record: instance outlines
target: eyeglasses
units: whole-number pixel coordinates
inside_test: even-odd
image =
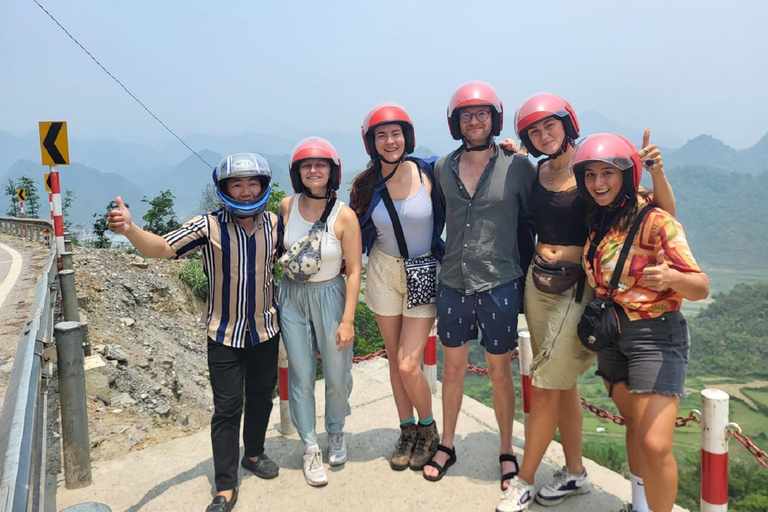
[[[469,123],[474,116],[478,122],[483,122],[487,120],[491,114],[490,110],[480,111],[475,113],[465,112],[460,113],[459,117],[460,123]]]

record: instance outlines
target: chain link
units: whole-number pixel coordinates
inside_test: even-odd
[[[755,458],[763,467],[768,468],[768,453],[764,451],[759,448],[751,441],[749,437],[743,435],[736,431],[730,432]]]

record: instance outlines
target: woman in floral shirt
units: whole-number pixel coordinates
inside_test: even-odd
[[[617,344],[598,352],[598,373],[612,389],[612,398],[626,422],[626,444],[630,463],[643,479],[649,509],[658,512],[671,512],[677,493],[677,467],[672,452],[673,434],[680,398],[685,396],[685,376],[690,342],[686,321],[680,311],[682,299],[697,300],[705,298],[709,292],[708,278],[699,268],[688,245],[682,226],[667,212],[654,207],[647,212],[633,241],[613,297],[621,331]],[[643,208],[650,203],[648,191],[638,188],[642,172],[641,158],[645,166],[664,166],[658,148],[639,154],[629,141],[618,135],[602,133],[585,138],[574,153],[573,168],[579,190],[589,203],[587,218],[590,234],[584,253],[584,262],[589,282],[598,297],[607,297],[619,254],[632,224]]]

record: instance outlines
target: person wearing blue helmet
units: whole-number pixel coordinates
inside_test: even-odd
[[[207,355],[214,407],[211,428],[216,495],[205,512],[230,512],[237,500],[240,419],[244,413],[243,439],[245,451],[240,464],[262,478],[269,479],[278,476],[279,468],[264,452],[265,437],[272,406],[272,393],[276,385],[279,325],[274,293],[273,272],[278,237],[277,216],[266,210],[271,189],[271,172],[266,159],[254,153],[238,153],[227,156],[213,169],[213,180],[223,208],[196,216],[179,228],[161,236],[141,229],[132,222],[132,216],[119,195],[116,199],[117,208],[108,214],[108,225],[112,232],[125,235],[137,250],[147,257],[178,258],[199,249],[202,253],[202,262],[210,283],[207,301]]]

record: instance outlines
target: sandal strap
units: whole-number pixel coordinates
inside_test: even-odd
[[[438,470],[439,473],[442,473],[445,469],[443,465],[441,465],[435,461],[434,460],[430,460],[426,462],[424,466],[428,466],[433,467]]]
[[[438,444],[436,451],[441,451],[447,454],[452,458],[456,458],[455,448],[451,448],[441,444]]]
[[[500,454],[499,457],[499,461],[500,463],[505,462],[514,462],[518,466],[518,462],[515,455],[513,454]]]

